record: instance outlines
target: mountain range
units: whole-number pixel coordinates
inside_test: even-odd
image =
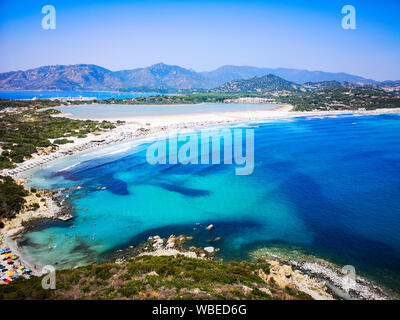
[[[160,63],[148,67],[118,71],[112,71],[96,65],[86,64],[45,66],[24,71],[16,71],[0,73],[0,90],[54,90],[77,91],[155,91],[187,89],[209,89],[217,87],[234,80],[245,80],[265,76],[270,74],[300,85],[310,83],[336,81],[342,83],[350,83],[360,85],[375,85],[398,86],[400,81],[391,81],[381,82],[345,73],[331,73],[327,72],[280,68],[273,69],[269,68],[260,68],[248,66],[224,66],[210,72],[199,72],[177,66]]]
[[[335,80],[318,82],[307,82],[303,84],[298,84],[294,82],[286,80],[273,74],[269,74],[261,77],[254,77],[250,79],[235,80],[231,81],[211,90],[212,92],[221,93],[271,93],[279,91],[294,92],[303,92],[326,89],[336,89],[341,88],[350,89],[364,87],[366,88],[385,89],[385,87],[379,87],[378,85],[366,84],[362,85],[344,81],[340,82]],[[396,91],[397,81],[389,84],[382,84],[386,86],[390,85],[393,90],[385,90],[388,91]]]

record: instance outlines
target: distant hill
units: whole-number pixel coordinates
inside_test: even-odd
[[[22,71],[3,73],[0,74],[0,88],[8,90],[66,90],[70,91],[87,90],[116,90],[122,86],[121,80],[115,76],[113,72],[104,68],[94,65],[84,65],[80,65],[62,66],[64,65],[48,66]]]
[[[234,80],[247,80],[272,74],[293,83],[304,84],[310,82],[323,82],[336,81],[341,83],[345,82],[362,85],[380,85],[380,82],[344,73],[333,73],[318,71],[279,68],[275,69],[244,66],[224,66],[209,72],[198,72],[177,66],[160,63],[148,67],[118,71],[113,71],[91,64],[45,66],[24,71],[14,71],[0,74],[0,90],[50,90],[83,91],[107,90],[136,91],[142,90],[149,91],[168,91],[180,89],[209,89],[217,87]],[[398,81],[386,81],[385,87],[398,87]]]
[[[356,84],[346,81],[340,82],[335,80],[331,81],[313,82],[307,82],[303,84],[298,84],[284,79],[275,75],[269,74],[267,76],[255,77],[245,80],[236,80],[230,81],[212,90],[213,92],[222,93],[270,93],[279,91],[294,92],[308,92],[317,90],[338,89],[355,89],[359,88],[379,90],[383,90],[389,92],[397,93],[400,88],[400,81],[387,81],[376,84]]]
[[[300,91],[301,86],[292,82],[286,80],[272,74],[268,74],[268,75],[260,77],[256,77],[246,80],[237,80],[231,81],[215,89],[216,92],[233,93],[266,93],[279,91],[283,91],[296,92]]]
[[[199,73],[177,66],[171,66],[160,63],[148,67],[114,72],[104,68],[94,65],[75,65],[65,66],[61,65],[41,67],[24,71],[9,72],[0,74],[0,89],[7,90],[66,90],[70,91],[87,90],[91,91],[100,90],[130,90],[134,91],[143,90],[147,91],[150,90],[167,91],[169,89],[179,89],[204,88],[208,86],[207,80]]]
[[[339,88],[355,88],[363,86],[371,86],[369,85],[362,85],[356,84],[349,82],[341,82],[337,81],[333,80],[335,81],[312,82],[303,83],[302,88],[309,90],[330,89]]]
[[[262,68],[242,66],[223,66],[213,71],[207,72],[201,72],[202,76],[205,77],[210,84],[211,87],[216,87],[233,80],[249,79],[254,77],[258,77],[266,75],[272,73],[267,70]]]
[[[200,74],[194,71],[177,66],[163,64],[162,62],[148,67],[114,72],[114,75],[121,80],[125,88],[140,87],[147,87],[151,88],[164,87],[179,89],[201,88],[205,88],[209,85],[206,79]]]
[[[270,73],[274,74],[290,81],[295,82],[301,84],[308,82],[321,82],[330,81],[334,80],[340,82],[350,82],[356,84],[377,84],[378,82],[374,80],[361,77],[345,73],[335,73],[319,71],[313,71],[293,69],[281,68],[274,69],[268,69]]]
[[[350,82],[356,84],[377,84],[377,81],[345,73],[334,73],[319,71],[312,71],[295,69],[281,68],[260,68],[248,66],[231,66],[227,65],[210,72],[204,72],[201,74],[211,81],[214,81],[215,87],[221,84],[232,80],[247,79],[254,77],[258,77],[269,74],[273,74],[282,78],[299,84],[303,84],[307,82],[323,82],[327,81]]]
[[[387,92],[400,93],[400,80],[396,80],[398,81],[384,81],[378,84],[377,86]]]

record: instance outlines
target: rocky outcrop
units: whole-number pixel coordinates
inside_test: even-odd
[[[306,262],[290,261],[291,264],[302,272],[327,283],[328,286],[340,297],[347,299],[376,300],[389,300],[394,299],[382,289],[367,280],[355,275],[345,274],[342,270],[335,268],[327,263],[321,262]]]
[[[215,254],[220,250],[218,248],[210,247],[200,248],[193,246],[189,246],[187,249],[187,243],[194,238],[184,235],[180,235],[178,236],[172,235],[167,238],[162,238],[157,235],[148,237],[147,241],[137,246],[130,246],[123,250],[119,250],[110,254],[110,256],[106,258],[106,261],[115,262],[119,262],[125,261],[133,257],[149,255],[152,256],[175,256],[180,255],[191,258],[208,259],[213,259]]]
[[[32,192],[33,189],[25,188],[30,192],[25,198],[25,204],[23,209],[14,218],[2,221],[4,225],[1,231],[5,235],[12,238],[25,231],[26,227],[30,225],[33,221],[43,219],[58,219],[62,221],[66,221],[72,219],[71,211],[69,207],[63,204],[64,200],[60,199],[50,191],[45,189],[43,190],[36,190]],[[16,179],[16,182],[21,185],[29,181],[26,179]]]
[[[164,239],[157,236],[152,236],[148,238],[148,244],[145,248],[145,251],[140,254],[141,255],[164,256],[176,256],[179,254],[191,258],[198,258],[196,252],[192,251],[187,251],[183,250],[182,245],[191,238],[183,235],[176,237],[172,234],[168,239]]]
[[[305,293],[309,295],[316,300],[334,300],[333,296],[327,292],[327,288],[324,282],[318,281],[304,274],[298,270],[293,270],[291,266],[283,264],[277,261],[267,260],[270,265],[270,271],[268,275],[261,269],[258,271],[258,275],[267,283],[272,283],[282,288],[293,288]]]

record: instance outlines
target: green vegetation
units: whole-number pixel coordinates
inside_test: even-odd
[[[15,182],[11,177],[0,177],[0,218],[5,218],[7,219],[14,218],[17,213],[22,209],[26,201],[25,201],[24,197],[28,195],[28,191],[25,190],[24,187],[17,184]],[[0,229],[2,226],[0,224]]]
[[[232,262],[226,263],[209,260],[194,259],[181,256],[175,257],[140,256],[120,264],[111,263],[81,267],[76,269],[57,271],[56,290],[43,290],[41,284],[41,277],[36,277],[30,280],[18,279],[8,285],[0,287],[0,299],[230,299],[310,299],[311,297],[293,288],[280,288],[276,286],[271,286],[258,276],[258,272],[262,269],[265,274],[269,274],[269,265],[265,261],[256,263],[242,262]]]
[[[382,108],[400,108],[400,96],[377,89],[367,88],[359,88],[355,89],[345,88],[333,88],[307,92],[296,94],[279,96],[278,100],[282,103],[287,103],[295,106],[295,111],[327,110],[354,110],[361,109],[370,110]]]
[[[280,91],[291,92],[299,92],[301,86],[292,82],[286,80],[271,74],[261,77],[256,77],[246,80],[237,80],[231,81],[213,90],[213,91],[221,93],[267,93]]]
[[[338,84],[329,82],[316,84],[313,87],[309,84],[301,86],[284,80],[277,77],[264,77],[247,80],[233,81],[217,89],[214,93],[210,92],[206,93],[196,93],[181,95],[162,95],[145,97],[141,97],[130,99],[114,99],[102,100],[101,103],[116,104],[147,105],[199,104],[200,103],[228,103],[242,97],[253,97],[264,98],[268,100],[272,103],[285,103],[293,105],[296,111],[328,110],[356,110],[361,109],[370,110],[382,108],[400,108],[400,96],[393,93],[386,92],[380,89],[369,87],[364,88],[349,84],[343,83]],[[93,102],[73,102],[73,104],[91,103]],[[334,85],[343,86],[338,88]]]
[[[53,141],[53,144],[58,144],[56,145],[63,144],[72,143],[73,141],[74,140],[69,140],[64,138],[62,139],[57,139]]]
[[[41,99],[33,100],[18,100],[0,99],[0,110],[2,110],[8,108],[24,109],[25,108],[44,108],[60,106],[61,102],[58,100]]]
[[[70,142],[67,138],[72,136],[80,138],[86,137],[88,133],[100,130],[105,130],[115,128],[115,126],[110,122],[105,121],[101,122],[86,120],[76,120],[59,117],[53,117],[51,116],[60,112],[52,109],[40,112],[31,109],[26,111],[4,114],[0,119],[0,144],[2,151],[0,158],[0,169],[9,168],[14,167],[14,163],[18,163],[22,162],[36,152],[38,147],[47,148],[54,150],[57,148],[56,144],[64,144]],[[52,143],[48,139],[57,139]]]
[[[174,95],[160,95],[144,97],[140,97],[129,99],[113,99],[102,100],[101,103],[116,104],[123,104],[146,105],[157,105],[164,104],[162,105],[181,104],[188,104],[211,103],[224,103],[228,99],[232,99],[237,98],[243,96],[248,96],[248,94],[232,94],[210,93],[194,93],[196,94]]]

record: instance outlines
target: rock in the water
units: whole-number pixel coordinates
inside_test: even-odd
[[[213,247],[205,247],[204,250],[209,253],[213,253],[215,250],[215,248]]]

